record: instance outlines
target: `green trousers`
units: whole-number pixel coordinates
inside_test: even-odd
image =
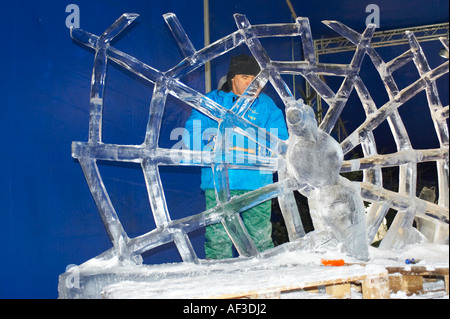
[[[271,206],[271,201],[269,200],[240,213],[247,231],[254,243],[259,252],[275,247],[272,241]],[[221,223],[206,226],[205,235],[206,240],[205,245],[205,250],[206,258],[213,259],[233,258],[232,242]],[[207,189],[205,192],[206,204],[206,210],[216,206],[215,190],[211,189]],[[244,190],[230,190],[231,196],[238,196],[248,192]]]

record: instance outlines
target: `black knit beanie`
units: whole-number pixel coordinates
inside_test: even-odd
[[[257,62],[254,57],[244,54],[232,57],[229,68],[227,76],[227,82],[222,86],[222,90],[226,92],[231,91],[232,85],[231,81],[235,75],[240,74],[251,75],[256,76],[260,72],[260,68]]]

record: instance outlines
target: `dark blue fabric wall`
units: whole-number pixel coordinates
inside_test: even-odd
[[[0,1],[0,28],[3,32],[0,50],[0,91],[1,147],[0,166],[2,170],[0,182],[0,298],[56,298],[58,277],[69,264],[80,264],[108,249],[111,245],[79,165],[71,156],[71,141],[87,141],[88,133],[90,80],[94,56],[93,52],[73,42],[66,26],[67,6],[73,2],[80,8],[80,28],[100,36],[122,13],[131,12],[141,14],[137,22],[112,45],[164,72],[182,60],[182,55],[162,17],[167,12],[175,12],[197,50],[203,47],[203,1],[147,0],[81,0],[73,1],[33,0]],[[148,109],[153,87],[111,64],[108,70],[103,132],[104,142],[122,144],[141,144],[143,139],[148,115]],[[151,230],[155,226],[150,211],[142,173],[138,165],[101,163],[100,170],[123,225],[131,237]],[[293,22],[285,1],[210,1],[211,42],[236,30],[232,13],[245,13],[252,24]],[[361,32],[365,26],[365,7],[372,1],[309,1],[291,0],[298,15],[310,17],[314,38],[336,35],[319,22],[324,19],[336,19]],[[174,219],[203,211],[204,203],[199,187],[200,179],[198,168],[162,168],[161,173],[169,208]],[[448,1],[384,1],[376,1],[381,10],[381,28],[386,29],[446,22],[448,18]],[[169,138],[172,128],[183,126],[191,108],[170,97],[163,123],[161,145],[167,147],[176,143]],[[283,60],[302,56],[299,43],[279,40],[263,43],[273,58]],[[145,258],[148,263],[181,261],[175,248],[168,244]],[[227,54],[212,63],[212,88],[225,73],[231,55]],[[204,70],[199,70],[182,80],[204,94]],[[190,235],[197,253],[202,258],[203,233],[199,232]],[[348,57],[341,57],[341,63],[348,63]],[[243,46],[234,53],[247,52]],[[276,98],[269,87],[267,92]]]
[[[58,275],[64,272],[68,264],[79,264],[112,247],[107,236],[79,164],[71,158],[71,141],[87,141],[88,133],[90,82],[94,55],[92,51],[78,45],[71,40],[66,23],[66,7],[73,1],[2,1],[0,17],[1,28],[5,31],[0,53],[1,69],[1,158],[0,163],[3,168],[0,185],[1,238],[0,253],[0,298],[57,298]],[[80,10],[80,28],[99,35],[125,12],[140,13],[140,17],[133,27],[112,45],[163,71],[175,66],[183,58],[162,16],[166,12],[175,12],[196,48],[203,48],[203,1],[162,1],[118,0],[92,1],[78,0],[77,4]],[[148,108],[153,88],[134,78],[112,64],[108,70],[105,109],[104,142],[138,144],[142,143],[148,114]],[[99,165],[118,212],[131,236],[151,230],[153,220],[148,214],[148,201],[141,171],[133,165]],[[204,92],[204,78],[199,75],[191,77],[191,86]],[[170,171],[165,173],[167,188],[178,189]],[[170,114],[164,119],[177,126],[177,114]],[[195,178],[186,178],[186,185]],[[187,118],[190,109],[184,109]],[[199,201],[193,199],[194,206]]]

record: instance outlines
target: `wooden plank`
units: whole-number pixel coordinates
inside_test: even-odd
[[[423,278],[422,276],[412,275],[403,275],[402,278],[401,286],[401,290],[405,292],[408,296],[422,292],[423,292]]]
[[[258,298],[266,296],[273,296],[277,299],[284,292],[306,289],[314,289],[321,286],[325,286],[327,291],[333,296],[333,294],[340,295],[344,292],[350,291],[350,283],[362,283],[363,298],[372,299],[389,299],[390,294],[389,289],[389,280],[387,271],[386,270],[376,273],[366,274],[326,280],[303,283],[294,283],[288,286],[275,286],[270,288],[251,291],[236,291],[236,293],[224,294],[208,297],[212,299],[227,299],[250,298]],[[336,286],[344,286],[338,288]]]
[[[264,292],[253,294],[248,296],[249,299],[280,299],[281,292],[277,290],[274,290],[272,291],[269,290]]]
[[[447,295],[449,294],[449,277],[448,273],[445,277],[444,275],[445,286],[445,290]]]
[[[445,282],[445,286],[446,294],[448,294],[448,278],[449,268],[447,267],[403,266],[405,267],[385,267],[389,273],[389,283],[391,292],[395,293],[399,291],[403,291],[409,296],[413,294],[420,294],[424,292],[423,286],[424,280],[431,278],[443,278]]]
[[[398,273],[394,273],[396,274],[390,274],[389,277],[389,283],[390,291],[393,293],[397,293],[398,291],[402,291],[402,275]]]
[[[362,284],[363,299],[390,299],[389,279],[387,275],[385,276],[367,276],[364,280]]]
[[[449,268],[447,267],[439,267],[433,268],[431,269],[424,266],[412,266],[410,267],[386,267],[386,269],[390,275],[391,274],[398,273],[406,275],[411,275],[432,276],[444,276],[449,275]]]
[[[350,282],[345,284],[334,285],[328,286],[326,288],[326,293],[333,297],[333,298],[342,299],[351,296],[351,286]]]

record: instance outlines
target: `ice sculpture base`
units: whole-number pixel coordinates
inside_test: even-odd
[[[381,266],[371,265],[367,266],[355,265],[344,267],[328,267],[311,264],[297,264],[279,265],[275,267],[251,268],[245,271],[237,272],[226,269],[220,272],[196,276],[195,280],[180,279],[165,281],[163,285],[155,282],[123,282],[105,287],[101,296],[106,299],[148,299],[159,298],[182,299],[193,299],[197,298],[206,299],[255,298],[280,298],[283,294],[283,298],[302,289],[307,289],[311,287],[337,285],[347,282],[363,281],[367,278],[383,278],[384,285],[382,290],[385,298],[389,297],[389,289],[386,269]]]
[[[408,246],[401,250],[386,250],[370,247],[370,260],[362,266],[361,261],[350,257],[341,251],[341,244],[329,239],[322,233],[311,232],[301,239],[274,248],[263,253],[258,257],[247,258],[241,257],[233,259],[214,261],[202,260],[200,264],[186,263],[178,263],[157,265],[119,266],[116,259],[103,260],[99,257],[91,260],[62,274],[59,279],[59,298],[79,299],[96,298],[131,298],[135,299],[154,298],[182,299],[187,298],[224,298],[246,293],[250,291],[270,291],[274,287],[287,287],[293,285],[300,288],[314,283],[338,281],[346,278],[347,282],[354,280],[362,281],[368,278],[373,278],[383,273],[387,267],[408,267],[404,260],[414,258],[421,262],[416,265],[431,269],[438,267],[448,267],[449,259],[449,245],[419,244]],[[324,267],[320,259],[343,259],[351,266],[341,267]]]
[[[240,273],[244,269],[276,269],[291,264],[308,263],[302,256],[307,252],[317,252],[316,261],[320,263],[320,256],[334,255],[339,254],[339,258],[346,254],[340,252],[341,245],[335,240],[330,238],[324,233],[311,232],[306,236],[298,240],[290,242],[266,251],[257,257],[240,257],[232,259],[218,260],[201,260],[199,264],[189,263],[178,263],[155,265],[134,265],[124,266],[119,263],[118,258],[114,257],[109,259],[105,258],[108,254],[103,254],[69,270],[65,273],[60,275],[58,289],[60,299],[87,299],[104,298],[102,294],[106,287],[123,282],[143,283],[160,285],[166,280],[171,280],[179,278],[187,278],[195,282],[201,276],[228,273]],[[164,294],[157,297],[164,298]]]

